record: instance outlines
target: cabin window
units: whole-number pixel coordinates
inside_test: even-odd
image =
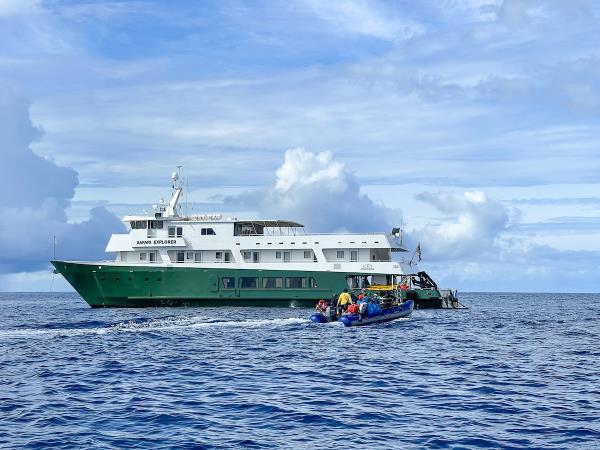
[[[244,261],[248,262],[249,261],[252,259],[252,252],[248,251],[244,251],[243,253],[243,257]]]
[[[215,253],[215,259],[220,260],[222,259],[222,256],[223,252],[219,251]]]
[[[141,252],[139,256],[141,261],[145,261],[147,257],[147,254],[145,252]]]
[[[286,288],[297,289],[306,288],[306,278],[300,277],[288,277],[290,278],[286,278]]]
[[[351,253],[351,261],[358,261],[358,251],[356,250],[352,250]]]
[[[156,262],[156,252],[150,252],[148,253],[149,259],[149,261],[152,262]]]
[[[260,252],[253,252],[252,260],[254,264],[260,262]]]
[[[235,287],[235,278],[231,277],[223,277],[222,280],[223,287],[226,289],[234,289]]]
[[[281,251],[276,251],[275,254],[275,258],[277,259],[281,259]]]
[[[188,251],[187,253],[186,251],[186,259],[191,261],[192,259],[193,261],[193,252]]]
[[[345,255],[345,252],[343,251],[337,251],[337,259],[344,259]]]
[[[312,254],[312,251],[310,250],[305,250],[304,253],[304,258],[307,259],[311,258]]]
[[[316,279],[313,277],[309,277],[309,287],[311,288],[315,288],[319,287],[317,285]]]
[[[168,227],[168,237],[171,238],[175,238],[176,228],[174,227]]]
[[[202,228],[201,231],[201,235],[216,235],[216,234],[213,228]]]
[[[283,261],[286,262],[290,262],[291,258],[291,252],[287,251],[284,251],[283,254]]]
[[[227,251],[225,252],[224,253],[224,258],[225,262],[230,262],[231,256],[231,254]]]
[[[278,277],[267,277],[263,278],[263,288],[268,289],[278,289],[283,287],[283,279]]]
[[[196,262],[197,263],[202,261],[202,253],[200,252],[194,252],[194,262]]]
[[[177,237],[179,238],[182,237],[183,233],[183,228],[181,227],[177,227],[176,229],[177,233]]]
[[[250,277],[241,277],[240,280],[240,288],[245,289],[256,289],[258,286],[258,278]]]
[[[184,262],[185,258],[185,252],[181,251],[178,251],[176,255],[177,262],[180,263]]]

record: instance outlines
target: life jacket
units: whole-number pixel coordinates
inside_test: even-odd
[[[328,305],[326,301],[322,299],[320,299],[316,307],[317,310],[325,312],[327,308]]]

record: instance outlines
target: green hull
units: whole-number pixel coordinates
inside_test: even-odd
[[[444,300],[441,296],[441,293],[436,289],[413,289],[415,290],[403,291],[402,296],[404,300],[413,300],[415,304],[415,309],[440,309],[444,308]]]
[[[347,288],[346,273],[334,272],[216,268],[165,267],[139,266],[124,266],[56,261],[51,261],[58,273],[62,274],[65,278],[91,307],[140,307],[163,306],[267,306],[290,307],[313,307],[318,299],[329,298]],[[291,277],[313,278],[317,287],[293,288],[262,288],[264,277],[275,277],[284,279]],[[239,288],[239,277],[258,277],[258,288]],[[226,278],[235,278],[235,288],[224,288],[223,281]]]

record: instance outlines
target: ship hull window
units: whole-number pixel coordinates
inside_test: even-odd
[[[267,277],[263,278],[263,288],[268,289],[279,289],[283,287],[283,279],[278,277]]]
[[[243,289],[256,289],[258,286],[258,278],[250,277],[241,277],[240,280],[240,288]]]
[[[286,278],[286,288],[291,289],[299,289],[306,288],[306,278],[300,277],[288,277],[290,278]]]
[[[222,280],[223,288],[228,289],[234,289],[235,287],[235,278],[231,277],[223,277]]]

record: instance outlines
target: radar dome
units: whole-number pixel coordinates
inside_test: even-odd
[[[171,176],[171,177],[174,182],[178,180],[179,178],[179,176],[177,172],[173,172]]]

